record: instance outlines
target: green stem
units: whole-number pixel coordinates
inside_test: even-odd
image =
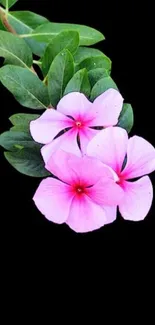
[[[43,81],[44,84],[47,85],[48,77],[48,76],[47,74]]]
[[[33,64],[40,66],[42,65],[42,62],[35,60],[33,60]]]
[[[6,17],[8,15],[9,9],[8,0],[6,0]]]

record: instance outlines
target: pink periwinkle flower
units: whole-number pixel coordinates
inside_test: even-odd
[[[111,127],[101,131],[89,142],[87,149],[88,156],[94,156],[99,159],[105,164],[111,167],[117,173],[117,183],[124,192],[123,198],[119,205],[119,210],[124,219],[136,221],[143,220],[147,214],[151,206],[153,198],[153,188],[149,177],[145,176],[137,180],[133,180],[141,176],[148,174],[155,170],[155,150],[153,146],[143,138],[138,136],[134,136],[128,139],[128,134],[124,129],[117,127]],[[114,211],[113,219],[115,220],[116,216],[116,211]],[[125,159],[127,159],[125,164],[124,165]]]
[[[100,228],[105,224],[111,222],[115,213],[116,206],[121,201],[123,194],[123,190],[114,180],[114,173],[111,168],[107,167],[99,160],[93,157],[89,157],[85,156],[81,157],[59,150],[52,155],[45,167],[58,178],[57,179],[50,177],[47,178],[41,182],[33,198],[36,205],[43,215],[49,220],[59,224],[65,223],[76,232],[88,232]]]
[[[92,104],[82,93],[74,92],[68,94],[61,99],[57,106],[57,110],[51,109],[47,109],[37,120],[30,122],[30,131],[32,136],[35,141],[45,145],[41,151],[45,162],[47,162],[53,152],[58,149],[62,149],[80,156],[80,151],[77,139],[79,139],[81,151],[85,153],[88,142],[100,131],[93,127],[109,127],[117,124],[123,103],[123,99],[120,93],[114,89],[109,89],[95,99]],[[61,131],[65,131],[63,134],[59,135]]]

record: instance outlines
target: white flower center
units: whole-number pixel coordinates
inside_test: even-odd
[[[75,121],[77,122],[75,123],[77,127],[81,127],[82,125],[83,124],[79,121]]]

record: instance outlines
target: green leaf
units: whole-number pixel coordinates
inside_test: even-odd
[[[61,32],[65,30],[71,30],[76,31],[79,33],[80,37],[80,45],[85,45],[87,46],[92,45],[101,41],[105,39],[102,33],[90,27],[85,26],[81,25],[72,24],[58,23],[48,23],[43,25],[36,28],[32,33],[33,34],[24,35],[24,37],[28,38],[32,38],[42,42],[50,42],[52,38]]]
[[[91,96],[91,100],[93,100],[107,90],[107,89],[112,88],[116,89],[118,90],[117,86],[110,76],[108,77],[106,77],[101,79],[96,83],[92,89]]]
[[[26,32],[26,31],[31,32],[32,32],[32,30],[38,27],[38,26],[48,22],[48,19],[42,16],[30,11],[14,11],[9,13],[9,18],[12,18],[13,26],[16,30],[18,33],[22,34]]]
[[[65,89],[69,81],[72,77],[74,73],[74,65],[73,58],[70,52],[66,49],[62,51],[55,57],[55,58],[51,65],[48,76],[48,87],[51,104],[55,107],[63,95]]]
[[[45,77],[48,72],[51,64],[56,55],[64,49],[68,49],[70,52],[74,54],[76,51],[79,44],[79,36],[78,32],[74,31],[63,31],[54,37],[47,47],[44,54],[42,61],[42,69]]]
[[[100,50],[92,48],[83,47],[79,47],[74,56],[74,62],[77,64],[79,64],[84,60],[91,57],[100,56],[103,54]]]
[[[18,0],[0,0],[0,2],[5,8],[9,8],[13,6]]]
[[[5,58],[6,60],[7,58],[7,63],[17,65],[22,67],[29,68],[32,64],[33,60],[32,59],[32,54],[30,49],[27,44],[23,40],[16,36],[8,32],[2,31],[0,31],[0,56]]]
[[[27,131],[26,131],[24,126],[20,125],[16,125],[18,126],[12,126],[10,129],[10,131],[17,132],[17,131],[20,132],[29,132]]]
[[[101,79],[109,76],[109,74],[107,70],[103,68],[96,68],[98,69],[89,70],[88,73],[88,77],[92,88],[96,83],[97,83],[97,81]]]
[[[10,24],[15,30],[17,33],[18,34],[27,34],[32,33],[33,29],[34,29],[40,25],[44,25],[43,24],[48,22],[48,20],[44,17],[30,11],[15,11],[13,12],[9,12],[8,15],[8,20]],[[34,39],[25,38],[24,40],[25,40],[31,49],[33,53],[39,56],[42,56],[47,45],[46,43],[40,43]]]
[[[28,132],[23,125],[18,125],[16,126],[12,126],[10,129],[10,131],[17,132],[17,131],[20,132]]]
[[[19,113],[12,115],[9,119],[14,126],[21,125],[21,124],[25,126],[26,127],[28,126],[31,121],[36,119],[40,117],[40,115],[36,114],[28,114],[22,113]]]
[[[118,126],[124,128],[129,133],[131,130],[133,126],[134,120],[133,110],[131,105],[129,104],[124,104],[119,119]]]
[[[44,109],[48,107],[50,103],[47,88],[37,76],[32,72],[27,69],[26,69],[19,67],[8,65],[3,67],[0,70],[0,79],[2,83],[14,96],[19,103],[23,106],[36,109]]]
[[[50,175],[48,171],[45,169],[44,165],[45,165],[42,157],[40,152],[42,145],[33,141],[30,134],[26,132],[18,132],[8,131],[0,135],[0,145],[4,147],[5,149],[10,150],[10,152],[6,152],[4,153],[5,157],[8,161],[15,169],[24,174],[29,176],[40,177],[44,177]],[[17,127],[19,121],[18,121],[17,121],[15,116],[14,116],[12,120],[13,120],[15,124],[17,122]]]
[[[41,146],[40,145],[35,143],[34,147],[32,148],[24,148],[20,149],[17,151],[10,152],[6,152],[4,153],[5,157],[10,164],[19,172],[28,176],[37,177],[45,177],[50,175],[50,173],[45,169],[44,165],[45,165],[40,153]]]
[[[72,78],[67,85],[67,86],[65,90],[64,95],[65,95],[71,92],[80,92],[84,94],[88,97],[89,97],[91,91],[90,82],[89,84],[88,74],[86,69],[82,69],[77,72],[76,73]]]
[[[88,71],[91,70],[98,68],[103,68],[109,71],[111,70],[111,61],[106,55],[102,54],[102,55],[94,57],[91,57],[84,60],[79,64],[79,66],[82,70],[82,68],[86,68]]]
[[[12,151],[16,150],[18,144],[21,148],[27,147],[25,148],[33,148],[34,146],[34,142],[31,137],[29,133],[23,132],[8,131],[3,133],[0,136],[0,145],[6,149]]]
[[[6,31],[6,29],[3,24],[1,20],[0,21],[0,30]]]
[[[20,113],[12,115],[9,119],[14,126],[10,129],[13,131],[22,131],[29,132],[29,126],[31,121],[36,119],[40,117],[40,115],[36,114],[29,114]]]

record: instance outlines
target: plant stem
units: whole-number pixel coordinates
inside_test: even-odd
[[[37,75],[37,74],[32,64],[31,68],[30,68],[33,73]]]
[[[35,64],[39,66],[41,66],[42,63],[40,61],[34,60],[33,59],[33,64]]]
[[[0,17],[3,24],[6,29],[13,34],[17,35],[17,34],[16,32],[13,28],[9,23],[7,17],[7,11],[5,11],[1,6],[0,8]]]
[[[48,76],[47,74],[43,81],[43,82],[46,86],[48,81]]]
[[[4,10],[1,6],[0,9],[0,18],[4,26],[7,30],[9,32],[17,36],[19,36],[13,28],[9,23],[7,17],[8,10]],[[34,70],[33,65],[30,69],[31,71],[37,75],[36,71]]]
[[[6,17],[8,14],[9,9],[8,0],[6,0]]]

